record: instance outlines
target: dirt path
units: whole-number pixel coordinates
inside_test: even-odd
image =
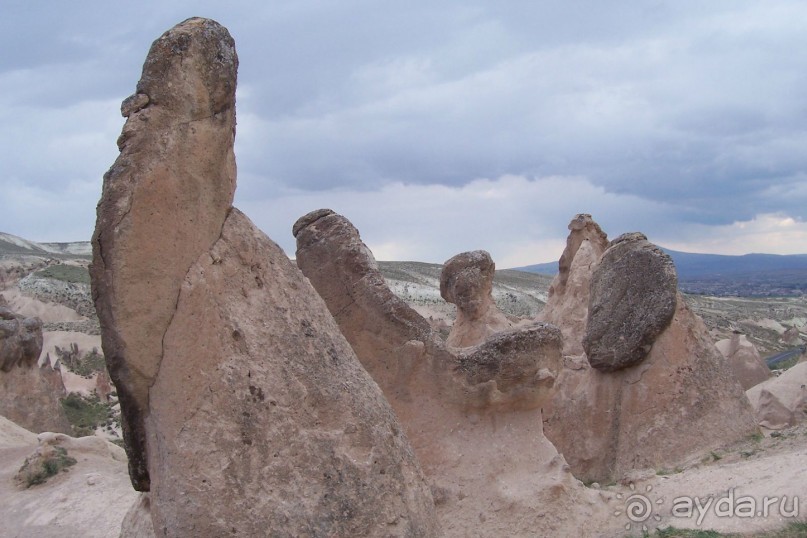
[[[782,432],[775,437],[753,438],[732,446],[706,454],[683,469],[659,469],[637,474],[632,486],[619,484],[602,489],[605,494],[614,495],[610,502],[625,528],[620,532],[614,532],[612,536],[639,536],[645,527],[649,530],[671,526],[684,529],[713,530],[725,533],[742,533],[752,536],[759,532],[779,529],[794,521],[804,521],[807,517],[807,426],[802,425]],[[632,505],[636,510],[632,522],[626,512]]]
[[[97,437],[74,439],[68,437],[62,445],[78,463],[41,484],[25,489],[14,482],[13,477],[25,460],[37,447],[37,436],[0,417],[0,520],[2,524],[0,535],[10,538],[107,538],[119,536],[122,518],[138,496],[130,484],[123,450]]]

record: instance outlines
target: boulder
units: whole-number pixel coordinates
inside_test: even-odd
[[[687,306],[679,295],[672,322],[657,338],[646,359],[637,365],[612,372],[604,372],[572,362],[566,364],[555,385],[555,396],[544,410],[546,435],[565,457],[579,479],[604,482],[617,479],[634,469],[651,468],[673,468],[691,457],[743,439],[757,431],[751,407],[730,367],[711,342],[706,325]]]
[[[671,260],[641,234],[622,235],[605,248],[605,234],[587,215],[574,218],[559,275],[553,283],[553,290],[541,319],[556,320],[564,334],[564,364],[554,384],[552,398],[544,408],[544,430],[581,480],[606,482],[619,479],[639,469],[675,467],[692,455],[744,437],[756,430],[749,403],[727,363],[711,343],[708,331],[702,321],[688,308],[676,290],[677,277]],[[587,299],[587,307],[578,301]]]
[[[759,425],[769,430],[778,430],[786,428],[807,420],[807,362],[800,362],[777,377],[771,378],[750,388],[746,393],[752,406]]]
[[[586,329],[589,300],[589,286],[592,275],[608,245],[607,236],[589,214],[577,214],[568,225],[569,233],[566,246],[559,261],[559,270],[550,287],[547,303],[537,319],[559,326],[563,335],[563,355],[580,355],[584,353],[582,342]]]
[[[588,315],[583,345],[591,366],[603,372],[610,372],[638,364],[647,356],[656,338],[669,326],[675,312],[677,292],[677,275],[671,258],[640,233],[624,234],[613,241],[603,255],[591,278]]]
[[[543,434],[540,408],[548,402],[561,362],[561,336],[558,328],[544,323],[494,334],[476,346],[462,349],[448,348],[426,321],[388,288],[369,249],[363,244],[358,231],[346,218],[326,209],[303,215],[292,228],[297,241],[296,262],[325,301],[348,341],[391,403],[432,486],[438,516],[444,536],[591,536],[614,519],[609,508],[590,490],[585,489],[570,473],[564,459]],[[591,523],[583,530],[568,514],[569,505]]]
[[[491,335],[511,327],[512,324],[496,305],[492,295],[493,280],[495,272],[495,265],[488,252],[481,250],[457,254],[444,263],[440,278],[440,294],[447,302],[455,304],[457,308],[457,315],[447,340],[447,344],[452,347],[460,348],[478,345]]]
[[[42,322],[37,318],[27,318],[17,314],[4,307],[0,307],[0,414],[29,430],[37,433],[47,431],[70,433],[72,430],[59,399],[65,396],[65,390],[58,372],[48,363],[38,367],[38,362],[43,346]]]
[[[746,390],[771,377],[772,373],[754,345],[742,334],[734,332],[731,337],[717,342],[716,347],[726,359],[741,385]]]
[[[131,479],[136,489],[150,492],[145,516],[142,498],[127,521],[142,535],[148,535],[147,518],[158,536],[436,536],[433,498],[401,427],[377,385],[363,369],[321,299],[283,251],[231,205],[235,179],[233,148],[237,56],[229,33],[215,21],[193,17],[169,30],[152,45],[135,95],[121,106],[128,118],[119,142],[121,154],[105,177],[93,242],[92,285],[101,324],[104,354],[120,400]]]

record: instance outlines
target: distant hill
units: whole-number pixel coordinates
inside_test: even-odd
[[[738,256],[690,253],[662,249],[672,257],[678,272],[681,289],[689,293],[705,294],[721,296],[731,295],[742,296],[796,296],[807,294],[807,254],[792,255],[750,254]],[[554,275],[558,270],[558,262],[551,262],[515,268],[517,270],[541,274]]]
[[[17,256],[24,255],[42,257],[90,257],[92,253],[91,245],[89,241],[74,242],[66,243],[38,243],[21,238],[11,234],[0,232],[0,256]]]

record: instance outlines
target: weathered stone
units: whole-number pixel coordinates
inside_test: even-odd
[[[787,370],[779,376],[769,379],[750,388],[746,393],[752,406],[759,425],[770,430],[777,430],[786,428],[807,420],[807,363],[801,362]]]
[[[746,390],[771,377],[772,373],[754,345],[742,334],[734,332],[730,339],[725,339],[717,342],[716,347],[726,359],[742,387]]]
[[[236,528],[238,535],[432,536],[435,532],[432,499],[404,433],[379,390],[361,366],[319,297],[278,247],[259,232],[239,211],[232,209],[219,239],[209,251],[201,254],[186,276],[172,321],[164,337],[164,354],[157,380],[151,389],[147,425],[155,529],[168,528],[173,536],[221,536]]]
[[[495,271],[495,265],[488,252],[480,250],[459,254],[446,261],[441,272],[440,283],[440,294],[446,301],[457,305],[457,315],[446,343],[451,347],[462,348],[478,345],[491,335],[509,328],[513,325],[495,304],[492,294],[492,288]]]
[[[789,328],[781,335],[780,339],[784,344],[792,346],[796,346],[803,345],[804,342],[801,337],[800,332],[797,327],[794,326]]]
[[[571,477],[563,458],[543,435],[539,408],[547,402],[560,365],[560,334],[557,328],[546,324],[498,333],[474,348],[450,351],[424,319],[390,291],[355,227],[345,218],[330,211],[317,211],[300,218],[293,228],[297,241],[296,262],[323,298],[366,369],[374,376],[395,410],[432,485],[443,536],[473,536],[592,535],[599,524],[613,517],[592,500],[592,493]],[[592,523],[592,530],[582,529],[563,514],[570,503]]]
[[[540,402],[554,383],[555,377],[562,367],[561,350],[561,333],[557,327],[544,323],[538,323],[528,327],[494,334],[477,347],[458,353],[459,369],[471,385],[495,381],[497,389],[512,395],[518,393],[524,407],[535,407],[534,399]]]
[[[7,308],[0,306],[0,414],[32,432],[52,431],[68,433],[72,430],[59,399],[65,396],[65,390],[60,375],[46,363],[39,369],[38,362],[43,346],[42,322],[37,318],[26,318],[11,311]]]
[[[147,533],[142,517],[149,517],[157,536],[433,536],[437,534],[432,496],[400,425],[378,387],[365,372],[318,295],[280,249],[231,204],[236,175],[233,156],[235,70],[237,63],[232,40],[225,29],[209,19],[189,19],[166,33],[152,45],[137,92],[149,96],[143,108],[126,105],[130,114],[123,131],[121,155],[106,176],[93,243],[92,287],[101,322],[104,352],[120,398],[131,477],[136,488],[150,491],[148,512],[139,505],[136,527]]]
[[[568,225],[569,233],[566,246],[559,262],[559,271],[550,286],[548,300],[538,319],[559,326],[563,335],[563,354],[568,355],[580,355],[584,353],[582,342],[586,329],[589,300],[589,287],[592,275],[608,245],[607,236],[589,214],[577,214]]]
[[[149,106],[131,112],[123,128],[121,154],[104,177],[103,194],[98,206],[98,220],[93,238],[93,262],[90,267],[95,305],[101,322],[104,354],[122,405],[122,425],[134,488],[145,492],[149,486],[144,418],[148,413],[148,390],[154,384],[163,354],[162,338],[175,311],[180,286],[191,264],[218,239],[235,190],[235,162],[233,152],[235,121],[235,79],[238,62],[230,33],[213,21],[195,18],[179,24],[155,41],[149,52],[136,93],[148,96]]]
[[[587,325],[583,345],[591,366],[603,372],[611,372],[638,364],[647,356],[657,336],[669,326],[675,312],[677,288],[677,275],[671,258],[659,248],[649,242],[642,233],[622,234],[613,241],[605,252],[591,279]]]
[[[38,318],[26,318],[13,312],[8,308],[0,307],[0,371],[9,372],[16,367],[30,368],[36,365],[43,346],[42,323]]]
[[[604,481],[616,479],[633,469],[675,467],[694,455],[743,439],[756,431],[752,410],[742,388],[726,362],[711,342],[707,327],[678,296],[672,322],[657,338],[646,360],[633,367],[607,373],[591,368],[564,368],[555,385],[556,395],[544,410],[546,435],[566,458],[578,479]]]

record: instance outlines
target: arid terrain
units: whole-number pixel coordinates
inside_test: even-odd
[[[793,297],[742,297],[684,294],[686,301],[695,312],[704,319],[716,341],[726,338],[735,330],[746,334],[764,357],[793,347],[781,338],[788,328],[796,327],[805,332],[807,325],[807,296]],[[439,278],[442,265],[417,262],[402,262],[380,261],[379,266],[393,291],[425,316],[450,323],[454,316],[454,307],[440,298]],[[511,270],[498,270],[494,279],[493,295],[498,307],[507,314],[519,317],[536,317],[545,304],[553,277],[549,275]]]
[[[794,509],[794,498],[806,503],[807,433],[803,424],[711,450],[676,468],[646,469],[616,483],[585,483],[614,517],[600,536],[634,536],[647,532],[665,536],[696,536],[685,531],[657,531],[671,526],[678,529],[716,529],[728,536],[803,536],[789,515]],[[68,394],[80,404],[81,412],[70,415],[75,435],[94,434],[101,437],[95,444],[62,438],[68,452],[79,461],[43,484],[23,488],[12,480],[26,457],[38,448],[36,436],[8,423],[4,423],[0,457],[3,480],[0,497],[13,536],[64,536],[70,533],[88,536],[112,536],[137,495],[127,481],[123,452],[111,444],[105,449],[102,439],[119,442],[121,433],[115,396],[102,405],[96,398],[97,363],[85,365],[81,376],[63,365],[60,371]],[[41,360],[69,359],[69,349],[74,346],[73,356],[100,350],[97,319],[89,301],[86,243],[60,246],[57,252],[4,235],[0,244],[0,266],[4,271],[3,298],[12,309],[44,320],[44,345]],[[781,339],[786,329],[795,326],[803,330],[807,317],[806,298],[750,298],[685,295],[687,302],[707,323],[715,340],[726,338],[735,330],[745,333],[764,356],[792,347]],[[456,314],[456,307],[440,297],[441,265],[416,262],[378,262],[390,289],[447,335]],[[496,271],[492,294],[498,307],[511,318],[537,317],[546,303],[552,276],[510,270]],[[738,498],[778,497],[768,516],[748,519],[716,517],[713,509],[695,510],[689,518],[671,511],[675,500],[690,497],[713,502],[730,494]],[[626,512],[637,500],[651,500],[652,517],[629,519]],[[779,514],[781,499],[785,499],[784,515]],[[92,400],[100,413],[92,416]]]

